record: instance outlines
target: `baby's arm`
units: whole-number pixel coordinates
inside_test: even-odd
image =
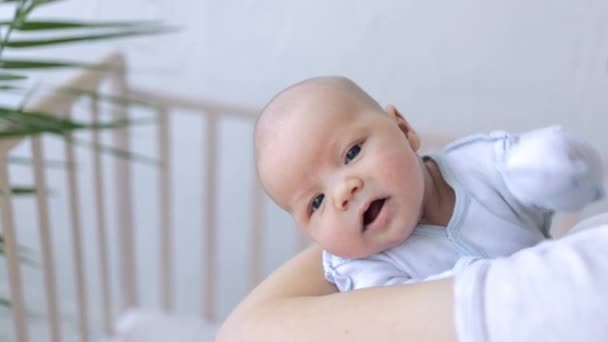
[[[386,257],[380,254],[370,256],[370,257],[358,259],[346,259],[335,256],[323,251],[323,263],[325,278],[337,287],[339,291],[343,292],[358,289],[381,286],[403,284],[414,281],[409,276],[392,263],[385,259]]]
[[[522,203],[554,211],[569,211],[580,210],[587,204],[604,197],[602,161],[600,154],[585,142],[571,136],[560,127],[554,126],[529,132],[506,140],[504,146],[504,159],[499,165],[499,169],[508,188]]]

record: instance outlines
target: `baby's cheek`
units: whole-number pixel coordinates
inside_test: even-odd
[[[343,257],[360,257],[366,253],[366,247],[363,242],[358,233],[355,232],[353,228],[344,227],[340,228],[337,224],[330,227],[326,227],[326,229],[318,235],[317,243],[323,248],[333,254]]]
[[[377,170],[381,173],[382,178],[393,181],[400,181],[405,177],[417,177],[419,166],[417,160],[417,156],[413,154],[410,156],[402,152],[404,151],[385,151],[379,154],[375,162]]]
[[[330,250],[334,250],[341,247],[342,243],[344,239],[341,239],[339,229],[337,229],[335,222],[325,222],[316,226],[313,232],[313,240],[314,240],[325,249]]]

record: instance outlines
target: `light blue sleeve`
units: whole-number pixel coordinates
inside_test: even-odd
[[[508,188],[515,197],[523,203],[553,211],[568,211],[579,210],[589,203],[603,198],[604,194],[602,158],[598,152],[587,143],[572,136],[559,126],[552,126],[523,134],[510,136],[499,149],[498,153],[499,159],[498,168]]]
[[[324,251],[323,254],[323,266],[326,280],[336,285],[340,292],[372,287],[393,285],[414,282],[406,273],[399,269],[386,258],[380,254],[371,256],[366,258],[352,259],[341,258]]]

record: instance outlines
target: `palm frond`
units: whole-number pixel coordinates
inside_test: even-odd
[[[133,119],[124,119],[98,123],[87,123],[71,119],[60,117],[54,114],[0,106],[0,138],[9,138],[47,133],[62,135],[68,132],[85,129],[108,129],[123,128],[135,124],[146,124],[154,120],[149,118]],[[1,126],[4,121],[4,127]]]
[[[118,32],[103,33],[97,34],[91,34],[77,35],[68,37],[64,37],[44,39],[14,40],[7,41],[5,44],[6,47],[16,49],[38,47],[52,45],[62,45],[87,41],[92,41],[113,39],[139,36],[165,34],[167,33],[176,32],[175,28],[162,27],[160,28],[142,29],[126,30]]]
[[[11,189],[11,191],[13,195],[31,195],[36,193],[36,189],[35,187],[17,186],[12,186]],[[1,194],[1,190],[0,192]]]
[[[0,81],[8,81],[23,80],[27,78],[28,77],[24,75],[12,74],[4,73],[0,73]]]
[[[4,59],[0,61],[0,69],[39,69],[62,68],[90,68],[95,67],[91,64],[87,63],[68,61],[50,60],[42,60],[20,59]]]
[[[25,49],[49,46],[61,46],[67,44],[170,33],[177,30],[154,21],[118,21],[112,22],[65,20],[28,20],[28,16],[37,8],[44,5],[57,2],[62,0],[0,0],[0,5],[14,5],[13,19],[0,21],[0,83],[0,93],[23,89],[12,84],[16,82],[25,80],[29,77],[22,71],[33,70],[51,70],[65,68],[95,68],[111,71],[112,67],[100,67],[77,61],[45,59],[5,59],[3,53],[6,48],[17,49]],[[55,114],[26,110],[25,106],[34,90],[30,88],[26,93],[18,107],[14,107],[0,105],[0,138],[12,137],[48,133],[64,138],[68,143],[86,146],[122,158],[157,165],[157,160],[126,151],[77,139],[68,134],[79,129],[109,129],[125,127],[134,124],[150,122],[150,119],[130,119],[96,123],[90,123],[59,117]],[[153,105],[132,99],[76,89],[63,88],[58,91],[88,96],[98,101],[108,101],[113,104],[124,105],[137,104],[147,106]],[[70,34],[56,35],[48,38],[32,37],[13,39],[11,35],[13,31],[22,31],[24,36],[30,33],[49,32],[69,32]],[[36,193],[36,188],[28,186],[11,186],[12,195],[30,195]],[[20,262],[31,265],[37,265],[26,249],[19,245],[18,252]],[[0,307],[11,308],[11,302],[9,298],[0,297]],[[0,232],[0,255],[5,254],[5,240]],[[8,162],[27,163],[32,161],[12,158]],[[62,167],[68,165],[63,162]],[[51,163],[45,162],[47,166]]]
[[[23,246],[19,246],[18,249],[18,257],[20,262],[29,266],[34,267],[38,267],[39,263],[32,258],[31,255],[33,254],[32,250],[28,248]],[[0,256],[6,254],[4,244],[4,242],[0,240]],[[1,238],[3,236],[1,235],[0,235]]]
[[[16,25],[11,21],[0,21],[0,27],[3,26],[7,27],[13,25],[14,30],[21,31],[45,31],[82,29],[109,29],[140,28],[161,27],[161,23],[156,21],[115,21],[109,22],[77,21],[38,20],[30,20]]]

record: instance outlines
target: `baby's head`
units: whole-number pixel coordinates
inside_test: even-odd
[[[385,110],[354,82],[342,77],[319,77],[300,82],[280,92],[263,109],[255,128],[255,152],[256,164],[261,181],[268,195],[280,206],[293,216],[299,229],[330,253],[349,258],[364,257],[397,245],[410,235],[421,216],[424,183],[422,162],[416,153],[420,144],[419,137],[395,107],[390,106]]]

